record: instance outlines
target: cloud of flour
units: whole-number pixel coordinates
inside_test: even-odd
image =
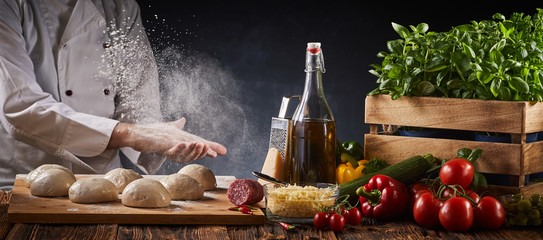
[[[255,136],[255,129],[247,115],[247,107],[243,104],[241,96],[242,92],[232,74],[223,68],[221,63],[215,59],[205,54],[195,52],[187,53],[181,49],[171,46],[154,52],[158,67],[162,110],[165,120],[170,121],[185,117],[187,121],[184,130],[202,137],[208,140],[220,143],[227,147],[228,151],[226,156],[214,159],[206,158],[194,162],[210,167],[217,175],[245,175],[253,170],[243,162],[255,159],[255,146],[256,142],[251,139]],[[182,165],[167,161],[158,174],[165,174],[176,172]]]

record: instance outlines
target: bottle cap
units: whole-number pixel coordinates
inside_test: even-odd
[[[307,42],[307,47],[308,49],[319,48],[321,47],[321,43],[319,42],[309,42],[308,44]]]
[[[307,51],[309,51],[311,53],[315,54],[319,52],[320,50],[321,43],[319,42],[311,42],[307,44]]]

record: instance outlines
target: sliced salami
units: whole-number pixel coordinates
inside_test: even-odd
[[[227,196],[230,201],[235,205],[239,206],[240,205],[249,205],[257,203],[261,201],[263,197],[263,189],[262,185],[255,180],[249,179],[238,179],[233,181],[229,187],[227,192]]]

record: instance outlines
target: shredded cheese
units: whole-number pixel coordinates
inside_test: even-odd
[[[331,206],[335,203],[335,198],[332,196],[337,189],[323,188],[318,188],[311,186],[305,186],[303,187],[294,185],[290,185],[285,187],[271,188],[266,188],[266,193],[267,209],[271,214],[284,217],[289,217],[304,218],[313,217],[318,211],[324,207]]]

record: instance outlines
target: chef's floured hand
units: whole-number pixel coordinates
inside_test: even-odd
[[[184,117],[176,121],[141,125],[121,123],[117,124],[112,135],[108,148],[131,147],[136,150],[142,152],[156,152],[161,153],[167,156],[169,160],[176,162],[183,163],[195,160],[205,156],[214,157],[218,155],[225,155],[227,150],[224,146],[215,142],[209,141],[182,130],[186,121]]]

